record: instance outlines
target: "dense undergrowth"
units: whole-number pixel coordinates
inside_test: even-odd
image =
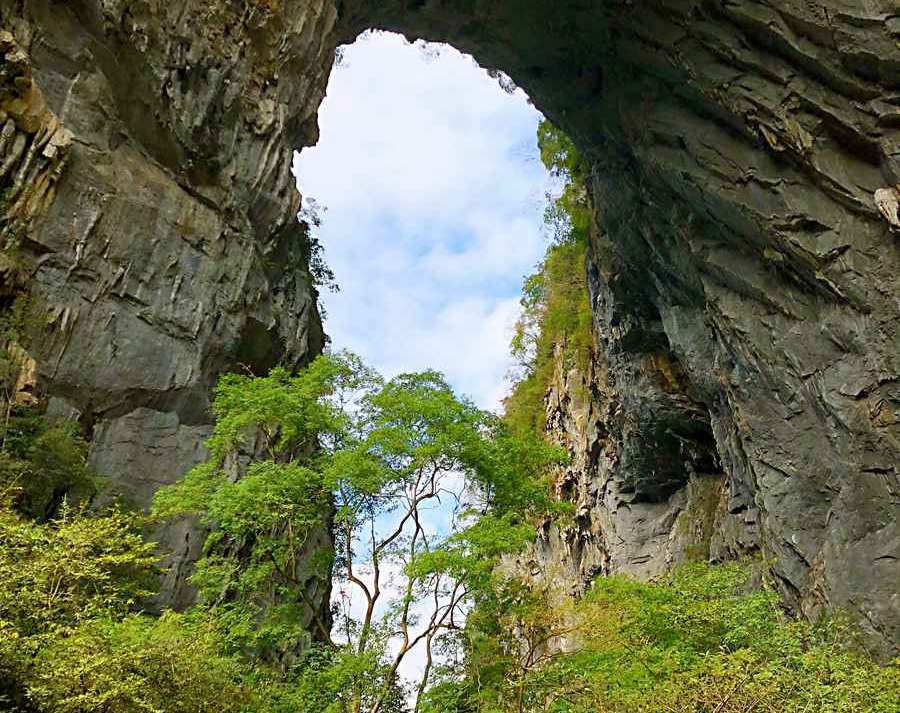
[[[483,592],[467,630],[457,633],[465,656],[436,672],[436,683],[423,698],[421,710],[436,713],[679,711],[686,713],[803,712],[808,711],[894,713],[900,700],[900,667],[879,667],[853,646],[852,628],[836,622],[815,626],[786,618],[771,590],[747,593],[748,564],[713,567],[697,564],[681,569],[668,581],[645,585],[620,577],[597,580],[584,600],[564,603],[543,592],[527,591],[510,582],[495,581]],[[361,710],[368,711],[387,671],[376,646],[360,655],[346,647],[314,647],[287,672],[279,672],[243,655],[221,619],[208,607],[157,618],[134,612],[135,604],[152,588],[153,550],[139,535],[135,517],[118,512],[91,513],[65,508],[53,520],[39,524],[14,512],[6,503],[0,515],[0,710],[71,712],[329,711],[340,713],[353,709],[346,693],[365,680]],[[396,692],[381,710],[405,711],[403,690]],[[567,654],[547,647],[564,641],[578,647]]]
[[[748,589],[753,571],[752,562],[718,565],[696,564],[682,566],[667,580],[644,584],[619,576],[598,579],[580,602],[548,599],[546,592],[532,592],[497,610],[479,611],[474,619],[464,672],[452,671],[449,679],[431,689],[425,711],[465,713],[621,713],[645,712],[710,713],[893,712],[900,706],[900,665],[877,666],[855,643],[853,626],[834,619],[816,626],[789,618],[782,611],[778,596],[768,587]]]

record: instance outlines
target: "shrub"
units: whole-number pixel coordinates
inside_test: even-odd
[[[241,682],[245,671],[236,659],[222,655],[215,628],[203,618],[167,612],[158,619],[134,614],[121,620],[102,617],[80,627],[65,639],[56,638],[40,650],[28,688],[28,697],[42,709],[59,713],[199,713],[204,710],[225,713],[242,711],[253,699]]]
[[[583,646],[577,653],[562,657],[534,676],[529,684],[533,693],[555,701],[548,710],[569,713],[599,710],[614,712],[652,711],[736,713],[750,711],[789,713],[807,711],[888,713],[896,710],[900,699],[900,681],[896,664],[882,668],[854,646],[853,627],[837,618],[816,626],[789,618],[780,609],[778,596],[771,590],[746,591],[752,567],[746,562],[715,567],[703,564],[685,565],[668,582],[641,583],[619,576],[599,579],[577,608],[577,632]]]

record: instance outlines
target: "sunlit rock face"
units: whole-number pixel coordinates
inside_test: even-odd
[[[894,652],[900,639],[898,461],[900,449],[900,233],[900,20],[894,0],[783,0],[775,4],[743,0],[417,0],[282,0],[278,2],[76,0],[68,3],[22,0],[4,3],[0,18],[31,65],[33,80],[59,124],[73,137],[54,188],[24,242],[35,260],[31,285],[57,317],[38,361],[53,410],[76,410],[95,439],[96,461],[139,501],[202,456],[196,442],[208,426],[208,389],[216,375],[246,354],[260,369],[278,357],[300,362],[323,343],[313,293],[289,254],[300,238],[290,167],[291,150],[315,141],[315,120],[336,46],[372,26],[451,44],[509,75],[591,157],[596,223],[588,270],[599,351],[591,374],[561,375],[548,398],[554,428],[572,442],[578,466],[560,481],[560,494],[578,503],[576,534],[547,528],[543,547],[577,579],[608,570],[650,576],[687,557],[725,558],[761,548],[788,603],[812,616],[825,608],[847,609],[860,620],[874,650]],[[572,378],[589,385],[572,399]],[[188,598],[181,576],[172,589]]]

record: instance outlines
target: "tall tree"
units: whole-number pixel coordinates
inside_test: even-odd
[[[265,378],[232,375],[221,380],[215,396],[216,427],[208,445],[212,457],[177,485],[160,493],[156,505],[160,516],[189,511],[200,513],[213,529],[195,579],[209,606],[226,616],[252,622],[246,643],[265,654],[295,652],[301,626],[312,616],[318,637],[344,669],[367,671],[335,687],[332,702],[340,711],[382,713],[402,706],[400,669],[412,651],[421,646],[426,663],[416,689],[424,692],[435,663],[435,643],[443,633],[460,628],[471,600],[487,586],[499,553],[518,549],[534,530],[525,520],[550,504],[541,475],[561,454],[538,439],[511,435],[497,417],[456,396],[441,375],[432,371],[400,375],[386,383],[352,355],[324,355],[296,376],[277,369]],[[312,566],[309,543],[327,525],[332,525],[335,546],[332,558],[319,557],[317,577],[332,575],[345,594],[334,632],[306,593]],[[256,458],[238,469],[242,453]]]

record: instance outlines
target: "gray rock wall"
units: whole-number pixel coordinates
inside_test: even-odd
[[[654,13],[642,24],[627,13],[616,19],[620,46],[636,59],[667,56],[669,67],[653,70],[645,80],[613,83],[609,98],[630,146],[624,165],[607,153],[594,172],[594,191],[604,231],[594,243],[594,298],[598,333],[620,391],[634,396],[631,366],[655,352],[667,354],[686,374],[686,394],[707,409],[719,459],[727,478],[728,512],[758,520],[762,548],[789,603],[811,616],[830,608],[850,610],[864,626],[874,649],[895,653],[900,637],[900,549],[898,455],[900,341],[897,298],[900,255],[894,227],[875,201],[877,193],[897,183],[897,93],[900,83],[895,4],[734,3],[721,6],[680,3],[691,14]]]
[[[279,360],[298,364],[320,352],[324,340],[314,293],[303,259],[304,229],[296,218],[299,200],[290,171],[293,150],[316,140],[316,114],[334,55],[328,36],[337,14],[328,2],[295,3],[278,13],[265,11],[265,3],[77,1],[63,3],[33,0],[0,5],[0,25],[11,34],[0,37],[3,119],[16,125],[8,145],[41,148],[27,181],[22,195],[41,208],[26,217],[5,216],[4,232],[16,231],[28,273],[27,287],[48,321],[34,348],[50,413],[76,416],[92,443],[92,464],[110,479],[111,492],[138,506],[148,506],[157,487],[176,480],[205,456],[202,444],[211,424],[210,389],[219,373],[245,365],[261,372]],[[158,533],[171,555],[160,606],[184,606],[194,597],[186,580],[205,535],[190,523],[180,521]],[[12,115],[15,103],[31,102],[31,124]],[[4,189],[13,174],[4,172]]]
[[[523,87],[546,115],[569,132],[593,162],[592,191],[598,222],[589,270],[602,372],[591,405],[574,409],[591,417],[577,437],[589,445],[573,479],[595,545],[586,548],[580,568],[651,574],[677,553],[676,521],[704,477],[720,477],[722,494],[709,553],[725,557],[760,546],[789,605],[813,617],[824,609],[847,610],[859,620],[874,651],[896,652],[900,638],[900,482],[897,467],[900,450],[900,220],[900,10],[894,0],[644,0],[391,3],[345,2],[346,37],[372,24],[435,40],[449,40],[488,66],[502,69]]]

